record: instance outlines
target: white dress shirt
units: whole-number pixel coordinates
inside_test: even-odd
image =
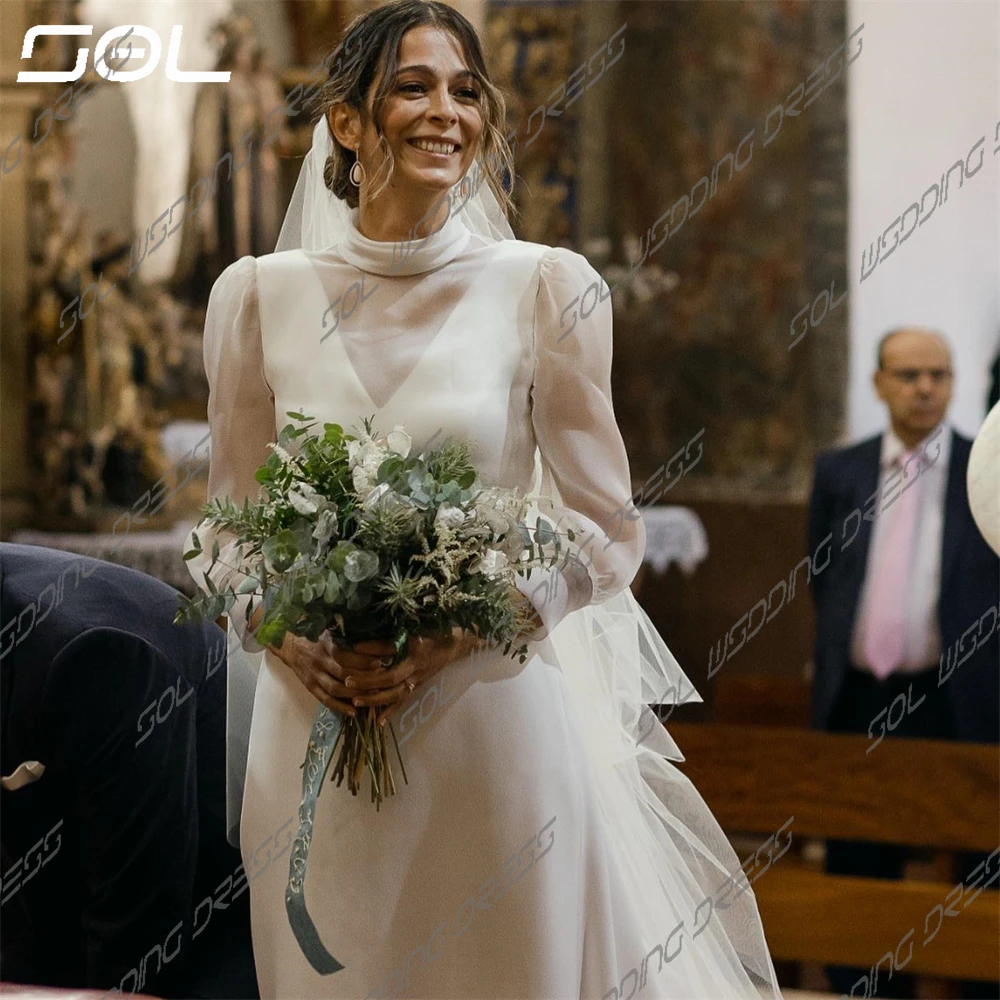
[[[941,653],[938,608],[940,586],[945,494],[950,456],[952,432],[946,421],[942,421],[938,435],[926,448],[927,459],[934,463],[926,466],[920,459],[914,459],[907,470],[907,481],[918,466],[924,466],[917,482],[909,488],[919,491],[916,534],[911,568],[907,578],[906,607],[906,630],[903,661],[895,668],[894,673],[914,673],[937,664]],[[883,433],[878,484],[880,493],[876,498],[875,519],[862,589],[852,637],[851,662],[859,668],[871,672],[865,653],[865,635],[870,613],[871,583],[874,568],[880,559],[891,519],[898,514],[901,506],[890,499],[888,508],[883,512],[882,487],[895,462],[907,449],[890,427]],[[889,492],[898,498],[904,481],[900,480]],[[917,447],[923,447],[935,428]]]

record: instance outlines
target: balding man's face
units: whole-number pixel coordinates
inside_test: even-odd
[[[920,330],[905,330],[890,338],[883,349],[883,368],[875,372],[874,383],[878,395],[888,406],[893,423],[915,437],[929,433],[944,418],[951,400],[952,390],[951,360],[947,346],[936,335]]]

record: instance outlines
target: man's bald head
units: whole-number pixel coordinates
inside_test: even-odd
[[[905,338],[903,349],[907,349],[918,343],[922,345],[928,343],[928,338],[938,344],[943,350],[949,368],[951,363],[951,356],[950,347],[946,339],[939,332],[919,327],[904,326],[891,329],[880,338],[877,347],[877,368],[882,369],[886,367],[885,351],[888,344],[896,338],[901,337]]]

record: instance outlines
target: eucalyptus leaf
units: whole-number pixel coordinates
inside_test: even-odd
[[[539,544],[543,545],[551,543],[556,537],[552,525],[544,519],[540,518],[537,523],[536,532],[536,539]]]
[[[378,572],[379,564],[378,556],[372,552],[364,550],[356,550],[347,557],[344,566],[344,574],[350,581],[358,583],[373,576]]]

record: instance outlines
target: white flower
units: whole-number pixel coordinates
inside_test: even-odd
[[[362,503],[364,509],[369,510],[378,505],[381,499],[386,493],[390,491],[390,486],[386,482],[378,485],[368,493]]]
[[[372,441],[366,443],[348,442],[349,460],[349,465],[356,490],[360,493],[366,492],[374,486],[379,468],[384,461],[391,453]]]
[[[373,477],[370,477],[363,466],[359,465],[352,470],[352,479],[355,491],[359,494],[366,495],[372,490],[375,484]]]
[[[337,533],[338,527],[336,513],[333,509],[324,509],[320,514],[315,528],[312,533],[312,537],[316,538],[323,544],[328,543]]]
[[[494,577],[500,573],[506,566],[508,562],[507,558],[504,553],[495,549],[486,549],[481,556],[470,568],[470,572],[480,572],[489,577]]]
[[[457,507],[447,504],[443,504],[437,511],[435,515],[434,522],[435,527],[443,526],[447,528],[454,528],[463,524],[469,515],[464,511]]]
[[[280,445],[276,443],[271,443],[269,446],[286,464],[294,464],[297,462],[297,458],[291,454]]]
[[[313,500],[309,499],[296,490],[289,491],[288,499],[297,512],[303,514],[312,514],[318,511],[318,506]]]
[[[410,450],[412,445],[412,438],[404,430],[402,425],[397,424],[387,436],[386,441],[389,449],[396,454],[404,458],[408,456]]]
[[[369,437],[363,436],[357,440],[350,440],[347,443],[349,461],[359,461],[372,452],[384,452],[385,450],[376,439]]]
[[[376,479],[379,468],[384,460],[388,457],[388,453],[381,449],[376,447],[371,447],[362,457],[362,466],[369,478]]]

